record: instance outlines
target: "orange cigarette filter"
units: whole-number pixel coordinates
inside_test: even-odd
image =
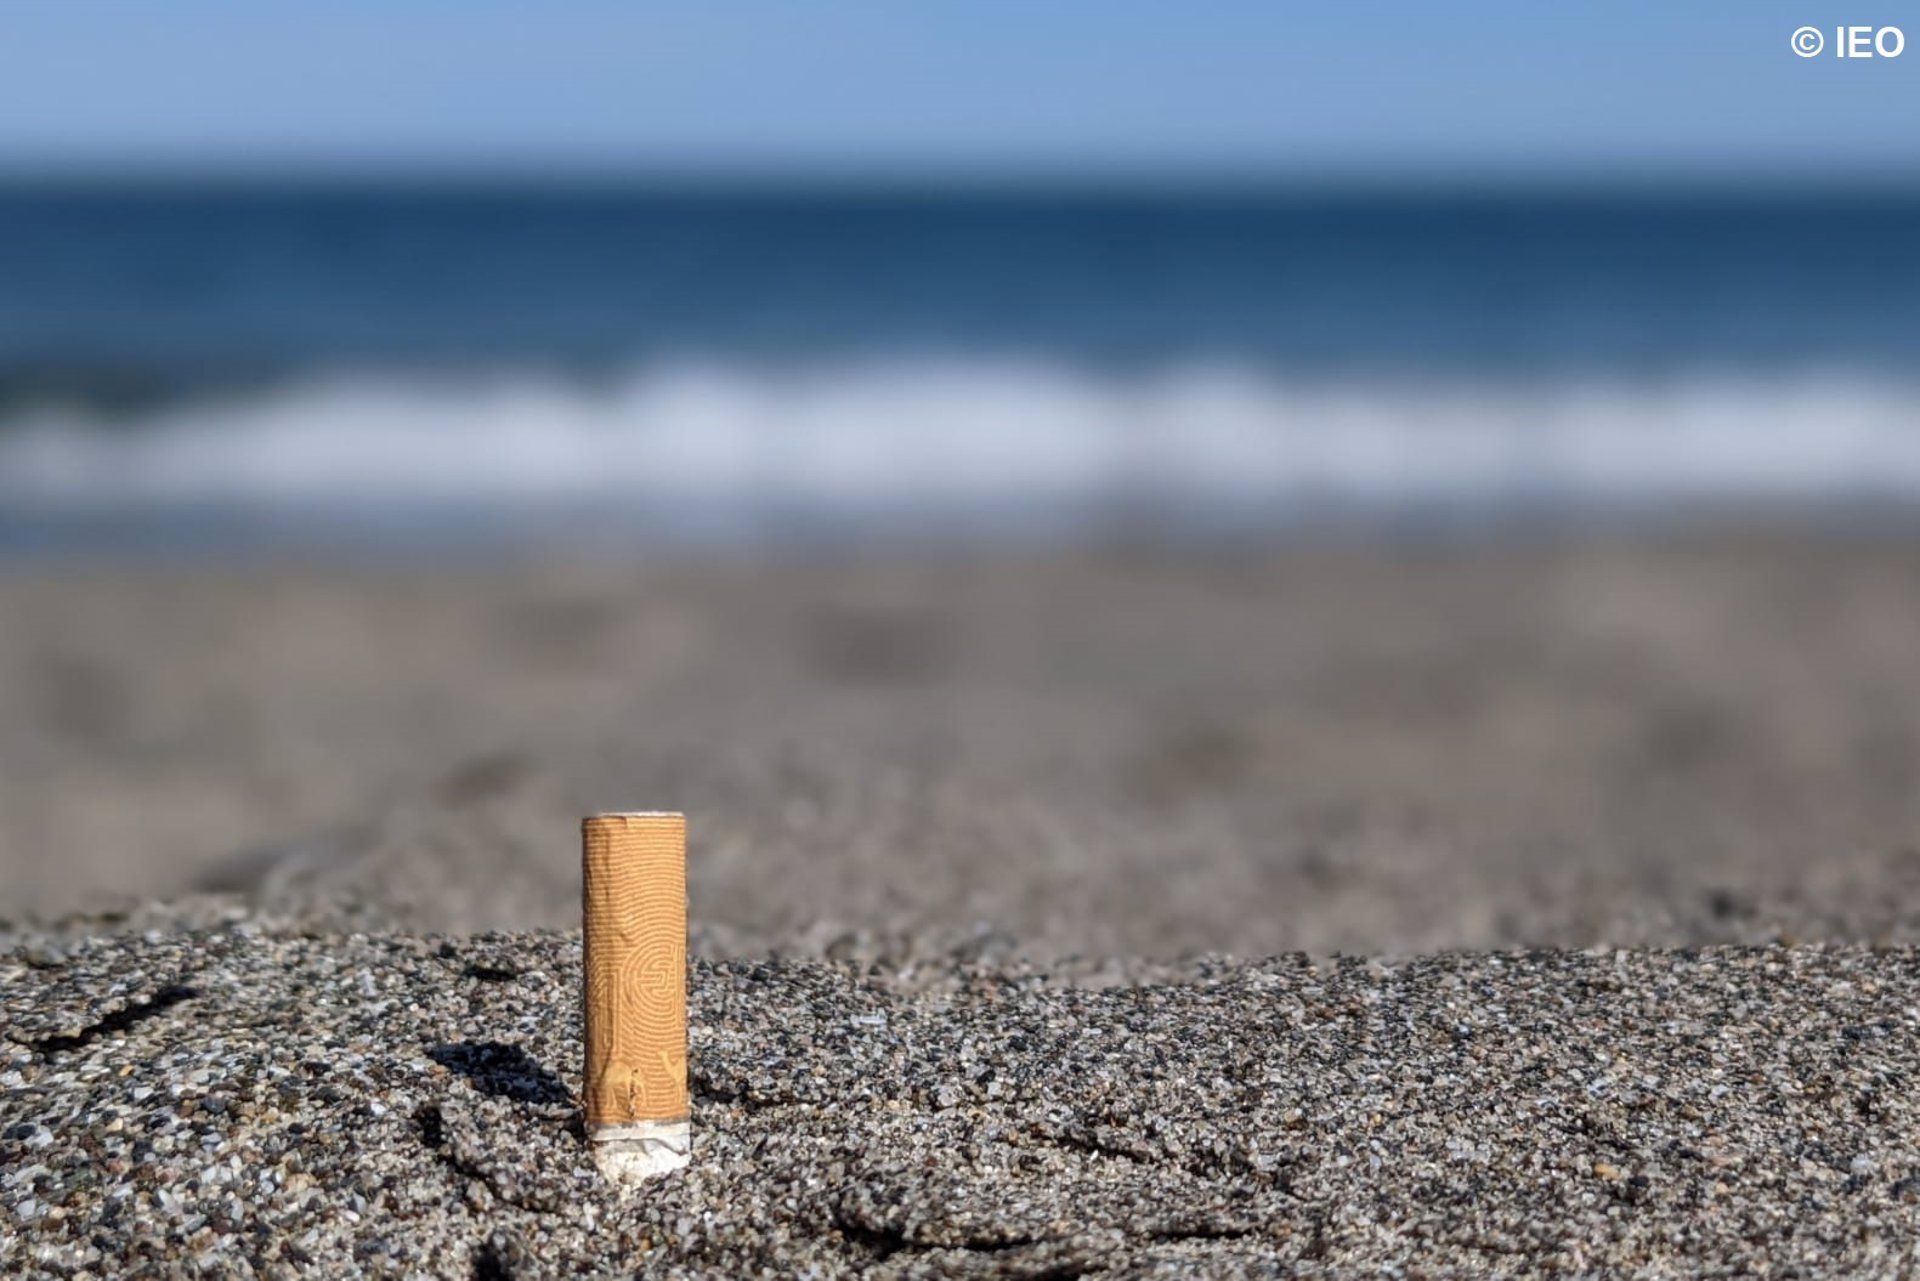
[[[600,813],[583,821],[583,946],[585,1050],[585,1121],[597,1163],[610,1178],[623,1182],[685,1166],[690,1150],[687,1062],[685,818],[680,813]]]

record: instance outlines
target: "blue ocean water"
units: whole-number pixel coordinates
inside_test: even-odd
[[[0,187],[0,538],[14,545],[171,537],[525,537],[591,522],[614,537],[785,537],[794,529],[1067,535],[1112,527],[1280,529],[1333,515],[1670,508],[1707,502],[1904,503],[1920,498],[1920,193],[1312,193],[1242,189],[708,189],[98,183]]]

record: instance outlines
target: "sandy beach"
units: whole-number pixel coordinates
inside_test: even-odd
[[[827,1276],[1482,1275],[1902,1275],[1920,1246],[1906,1073],[1920,1000],[1920,561],[1902,545],[1757,535],[1683,541],[1449,548],[1333,545],[1203,559],[1140,555],[375,569],[198,566],[10,570],[0,582],[0,871],[7,919],[0,1074],[0,1270],[12,1275]],[[578,816],[645,803],[691,815],[693,1167],[625,1200],[597,1178],[580,1138]]]
[[[1920,915],[1920,590],[1920,560],[1907,545],[1781,536],[1679,542],[1485,547],[1311,546],[1234,558],[1091,556],[308,570],[283,568],[11,569],[0,580],[0,916],[45,922],[210,891],[349,924],[460,931],[578,925],[576,820],[596,810],[668,805],[690,812],[696,948],[716,957],[955,936],[1044,956],[1347,951],[1403,955],[1448,948],[1909,940]]]

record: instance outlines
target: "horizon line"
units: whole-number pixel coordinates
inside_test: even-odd
[[[330,188],[684,192],[690,194],[821,193],[961,195],[973,193],[1155,194],[1448,195],[1555,194],[1578,195],[1920,195],[1920,166],[1649,161],[1550,165],[1514,163],[1333,165],[1088,163],[1064,164],[691,162],[649,159],[607,161],[315,156],[284,160],[257,158],[90,158],[73,160],[0,153],[0,189],[72,187]]]

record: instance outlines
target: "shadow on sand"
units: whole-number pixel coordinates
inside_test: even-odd
[[[524,1103],[553,1104],[572,1102],[572,1094],[561,1081],[521,1047],[496,1041],[468,1041],[438,1045],[428,1050],[428,1056],[436,1062],[467,1079],[484,1094],[510,1098]]]

